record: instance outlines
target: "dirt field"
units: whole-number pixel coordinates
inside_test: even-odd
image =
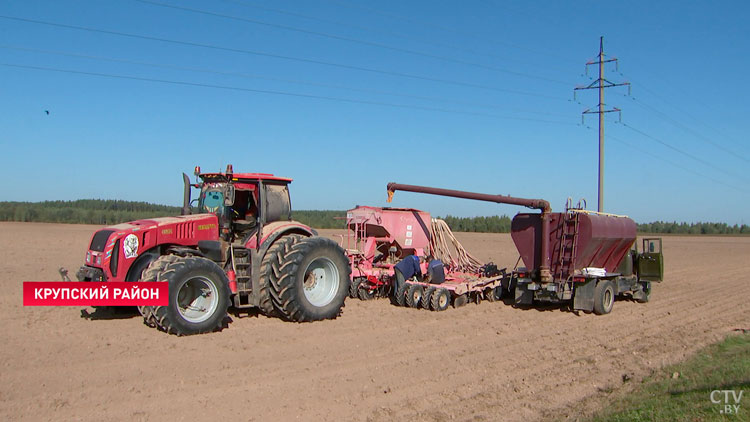
[[[384,300],[365,302],[350,299],[338,320],[304,324],[287,323],[261,316],[237,318],[221,333],[180,338],[145,327],[140,316],[114,315],[92,310],[94,318],[82,318],[82,308],[23,308],[21,281],[58,281],[57,266],[80,267],[94,226],[11,223],[0,223],[2,262],[0,313],[3,345],[0,349],[0,420],[180,420],[379,421],[402,420],[431,421],[526,421],[575,415],[579,400],[621,386],[623,373],[638,379],[653,369],[678,360],[738,328],[750,328],[749,295],[750,237],[666,237],[664,243],[666,280],[653,288],[652,301],[646,304],[618,300],[610,316],[578,315],[553,307],[521,310],[499,303],[472,304],[440,313],[394,307]],[[479,258],[512,267],[517,257],[509,235],[458,234],[460,241]]]

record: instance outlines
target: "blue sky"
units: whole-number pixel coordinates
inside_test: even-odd
[[[620,60],[618,69],[608,65],[605,77],[614,82],[630,81],[633,87],[607,89],[606,105],[622,109],[622,123],[613,112],[606,120],[605,211],[629,215],[639,222],[662,220],[750,223],[749,148],[745,127],[749,34],[744,21],[750,8],[746,2],[457,1],[260,0],[47,1],[0,1],[0,146],[0,174],[6,182],[0,200],[40,201],[49,199],[116,198],[178,205],[181,200],[181,174],[199,165],[205,170],[219,170],[232,163],[236,171],[257,171],[292,177],[293,207],[300,209],[344,209],[359,205],[384,205],[388,181],[546,199],[559,211],[568,197],[586,198],[590,209],[597,209],[597,116],[590,115],[581,126],[581,111],[597,105],[596,91],[579,92],[573,102],[573,87],[589,84],[597,69],[584,73],[584,64],[598,53],[599,36],[604,36],[605,53]],[[398,192],[392,205],[421,208],[438,215],[513,215],[523,208]]]

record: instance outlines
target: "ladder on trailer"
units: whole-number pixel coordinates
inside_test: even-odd
[[[577,210],[582,209],[580,201],[577,208],[573,208],[570,197],[566,204],[566,210],[562,218],[559,242],[558,261],[555,278],[559,280],[564,280],[571,275],[575,260],[577,251],[577,242],[579,223],[579,214]]]

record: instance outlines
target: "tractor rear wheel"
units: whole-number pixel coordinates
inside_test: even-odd
[[[601,315],[610,313],[613,307],[615,296],[614,287],[612,282],[608,280],[599,280],[595,287],[594,300],[594,314]]]
[[[278,280],[281,275],[281,270],[283,256],[290,251],[291,247],[303,237],[298,234],[292,234],[277,239],[268,249],[265,254],[261,264],[259,298],[259,308],[266,316],[275,317],[281,316],[274,307],[271,294],[272,283]]]
[[[210,332],[220,329],[227,315],[230,294],[226,275],[216,263],[205,258],[192,256],[182,257],[167,255],[156,259],[143,273],[141,282],[167,282],[169,286],[169,306],[145,306],[140,308],[146,324],[176,335],[186,335]]]
[[[349,262],[342,248],[332,240],[321,237],[301,238],[280,253],[279,262],[279,278],[271,277],[271,296],[274,308],[282,318],[292,321],[302,322],[336,318],[340,313],[350,289],[350,267]]]
[[[412,308],[418,308],[423,299],[424,290],[422,286],[418,284],[412,284],[407,293],[405,301],[408,306]]]
[[[443,311],[447,309],[450,305],[450,292],[444,288],[440,288],[435,291],[431,296],[431,302],[430,306],[433,311]]]

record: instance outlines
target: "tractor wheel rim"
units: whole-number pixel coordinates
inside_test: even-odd
[[[189,279],[180,287],[177,293],[177,308],[182,318],[191,323],[199,323],[206,320],[212,316],[218,307],[218,293],[216,285],[206,277],[198,276]]]
[[[438,301],[439,307],[443,307],[446,306],[448,298],[447,299],[447,295],[443,294],[441,294]]]
[[[312,261],[305,270],[304,275],[303,289],[306,299],[313,305],[317,307],[325,306],[332,302],[338,291],[340,280],[338,268],[329,258],[321,257]]]

